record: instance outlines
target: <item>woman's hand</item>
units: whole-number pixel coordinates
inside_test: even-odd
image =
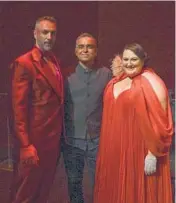
[[[146,175],[151,175],[156,172],[157,162],[157,158],[149,151],[146,157],[145,156],[145,160],[144,171]]]

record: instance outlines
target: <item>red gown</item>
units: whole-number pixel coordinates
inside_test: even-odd
[[[167,101],[167,112],[164,112],[158,99],[147,79],[143,75],[138,75],[133,79],[131,88],[123,92],[115,99],[113,95],[113,87],[115,83],[123,79],[124,76],[111,80],[105,91],[104,98],[104,108],[99,151],[97,159],[97,164],[95,182],[94,203],[172,203],[169,163],[169,157],[168,152],[171,141],[171,137],[173,133],[172,121],[169,101]],[[150,176],[144,175],[144,161],[148,150],[157,156],[157,172]],[[152,70],[144,70],[149,71],[161,82],[167,93],[164,83]]]

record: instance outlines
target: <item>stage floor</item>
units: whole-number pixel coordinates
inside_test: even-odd
[[[62,157],[61,158],[60,163],[57,168],[54,182],[52,187],[51,190],[49,201],[48,203],[68,203],[68,194],[66,181],[67,181],[66,177],[65,170]],[[8,170],[0,170],[0,203],[8,203],[9,193],[9,188],[12,176],[12,171]],[[85,175],[84,182],[84,189],[85,203],[92,203],[90,199],[90,193],[88,177],[87,172],[88,174],[87,167],[85,167],[85,172],[84,170]]]
[[[57,168],[54,182],[52,187],[51,190],[49,201],[48,203],[68,203],[68,195],[67,186],[66,181],[67,183],[67,178],[65,172],[62,156],[60,162],[60,163]],[[8,170],[0,170],[0,203],[8,203],[9,193],[9,188],[12,176],[12,171]],[[92,203],[91,200],[89,184],[88,178],[88,174],[87,167],[85,167],[85,169],[84,174],[85,172],[84,181],[84,189],[85,203]],[[172,152],[172,156],[171,167],[172,174],[173,176],[175,171],[174,162],[174,155]],[[175,178],[172,176],[172,180],[173,192],[175,191],[174,188],[174,186]]]

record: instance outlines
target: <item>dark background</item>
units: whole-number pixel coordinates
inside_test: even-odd
[[[7,120],[9,112],[9,97],[1,94],[2,93],[9,93],[10,82],[9,73],[9,65],[15,58],[31,49],[34,45],[33,30],[37,18],[44,15],[50,15],[56,17],[58,24],[58,29],[56,45],[54,51],[56,55],[60,59],[63,68],[70,66],[76,62],[74,51],[75,41],[78,35],[83,32],[89,32],[97,38],[99,47],[97,60],[99,64],[109,67],[110,61],[116,53],[121,52],[125,44],[133,42],[141,43],[151,59],[150,64],[165,82],[167,87],[174,90],[175,78],[175,5],[175,1],[144,1],[128,1],[107,1],[97,2],[85,1],[73,2],[69,1],[63,2],[48,2],[44,1],[34,2],[19,2],[15,1],[7,2],[0,2],[0,56],[1,58],[0,81],[0,162],[3,156],[7,156],[7,148],[8,126]],[[7,182],[6,177],[3,182]]]
[[[4,92],[8,93],[10,88],[9,65],[15,58],[31,49],[34,45],[33,30],[37,18],[44,15],[51,15],[57,18],[58,24],[58,30],[56,44],[54,51],[56,55],[60,60],[63,68],[70,66],[76,63],[76,58],[74,54],[75,41],[78,35],[83,32],[89,32],[97,38],[99,47],[97,60],[100,65],[110,67],[110,61],[114,56],[114,54],[121,52],[125,44],[136,42],[142,44],[144,48],[151,58],[150,65],[161,77],[165,82],[167,87],[174,90],[175,78],[175,27],[175,1],[167,1],[144,1],[146,2],[138,1],[106,1],[102,2],[94,1],[77,1],[73,2],[69,1],[50,1],[52,2],[42,1],[34,2],[15,1],[9,2],[0,2],[0,51],[1,63],[0,86],[0,93]],[[1,124],[1,117],[8,113],[9,108],[7,105],[10,97],[0,96],[0,111],[2,115],[0,118],[0,126]],[[0,138],[5,136],[1,132]]]
[[[18,56],[31,49],[34,43],[33,34],[34,25],[37,18],[44,15],[51,15],[56,17],[59,25],[56,45],[54,50],[56,54],[61,60],[63,67],[71,65],[75,62],[74,50],[75,40],[78,35],[83,32],[90,32],[98,39],[99,47],[98,62],[103,65],[109,66],[109,61],[113,56],[116,53],[121,51],[125,44],[133,42],[137,42],[142,44],[149,55],[151,59],[151,65],[164,80],[168,88],[174,88],[174,83],[175,35],[175,17],[174,13],[175,9],[175,2],[154,2],[150,1],[142,2],[138,1],[134,2],[127,1],[121,2],[108,1],[104,2],[80,2],[72,2],[68,1],[64,2],[10,2],[0,2],[0,45],[1,67],[0,82],[1,80],[0,92],[8,91],[8,68],[10,63]]]

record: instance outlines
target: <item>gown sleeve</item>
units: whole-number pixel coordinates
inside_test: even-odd
[[[135,107],[137,115],[137,120],[141,133],[144,138],[147,148],[156,156],[162,156],[166,155],[169,151],[171,143],[173,132],[173,124],[170,104],[167,90],[164,84],[165,83],[161,83],[166,92],[166,102],[167,104],[166,111],[164,111],[159,100],[152,87],[150,83],[144,76],[140,75],[141,76],[134,79],[133,86],[133,91],[137,94],[135,102],[137,105]]]

